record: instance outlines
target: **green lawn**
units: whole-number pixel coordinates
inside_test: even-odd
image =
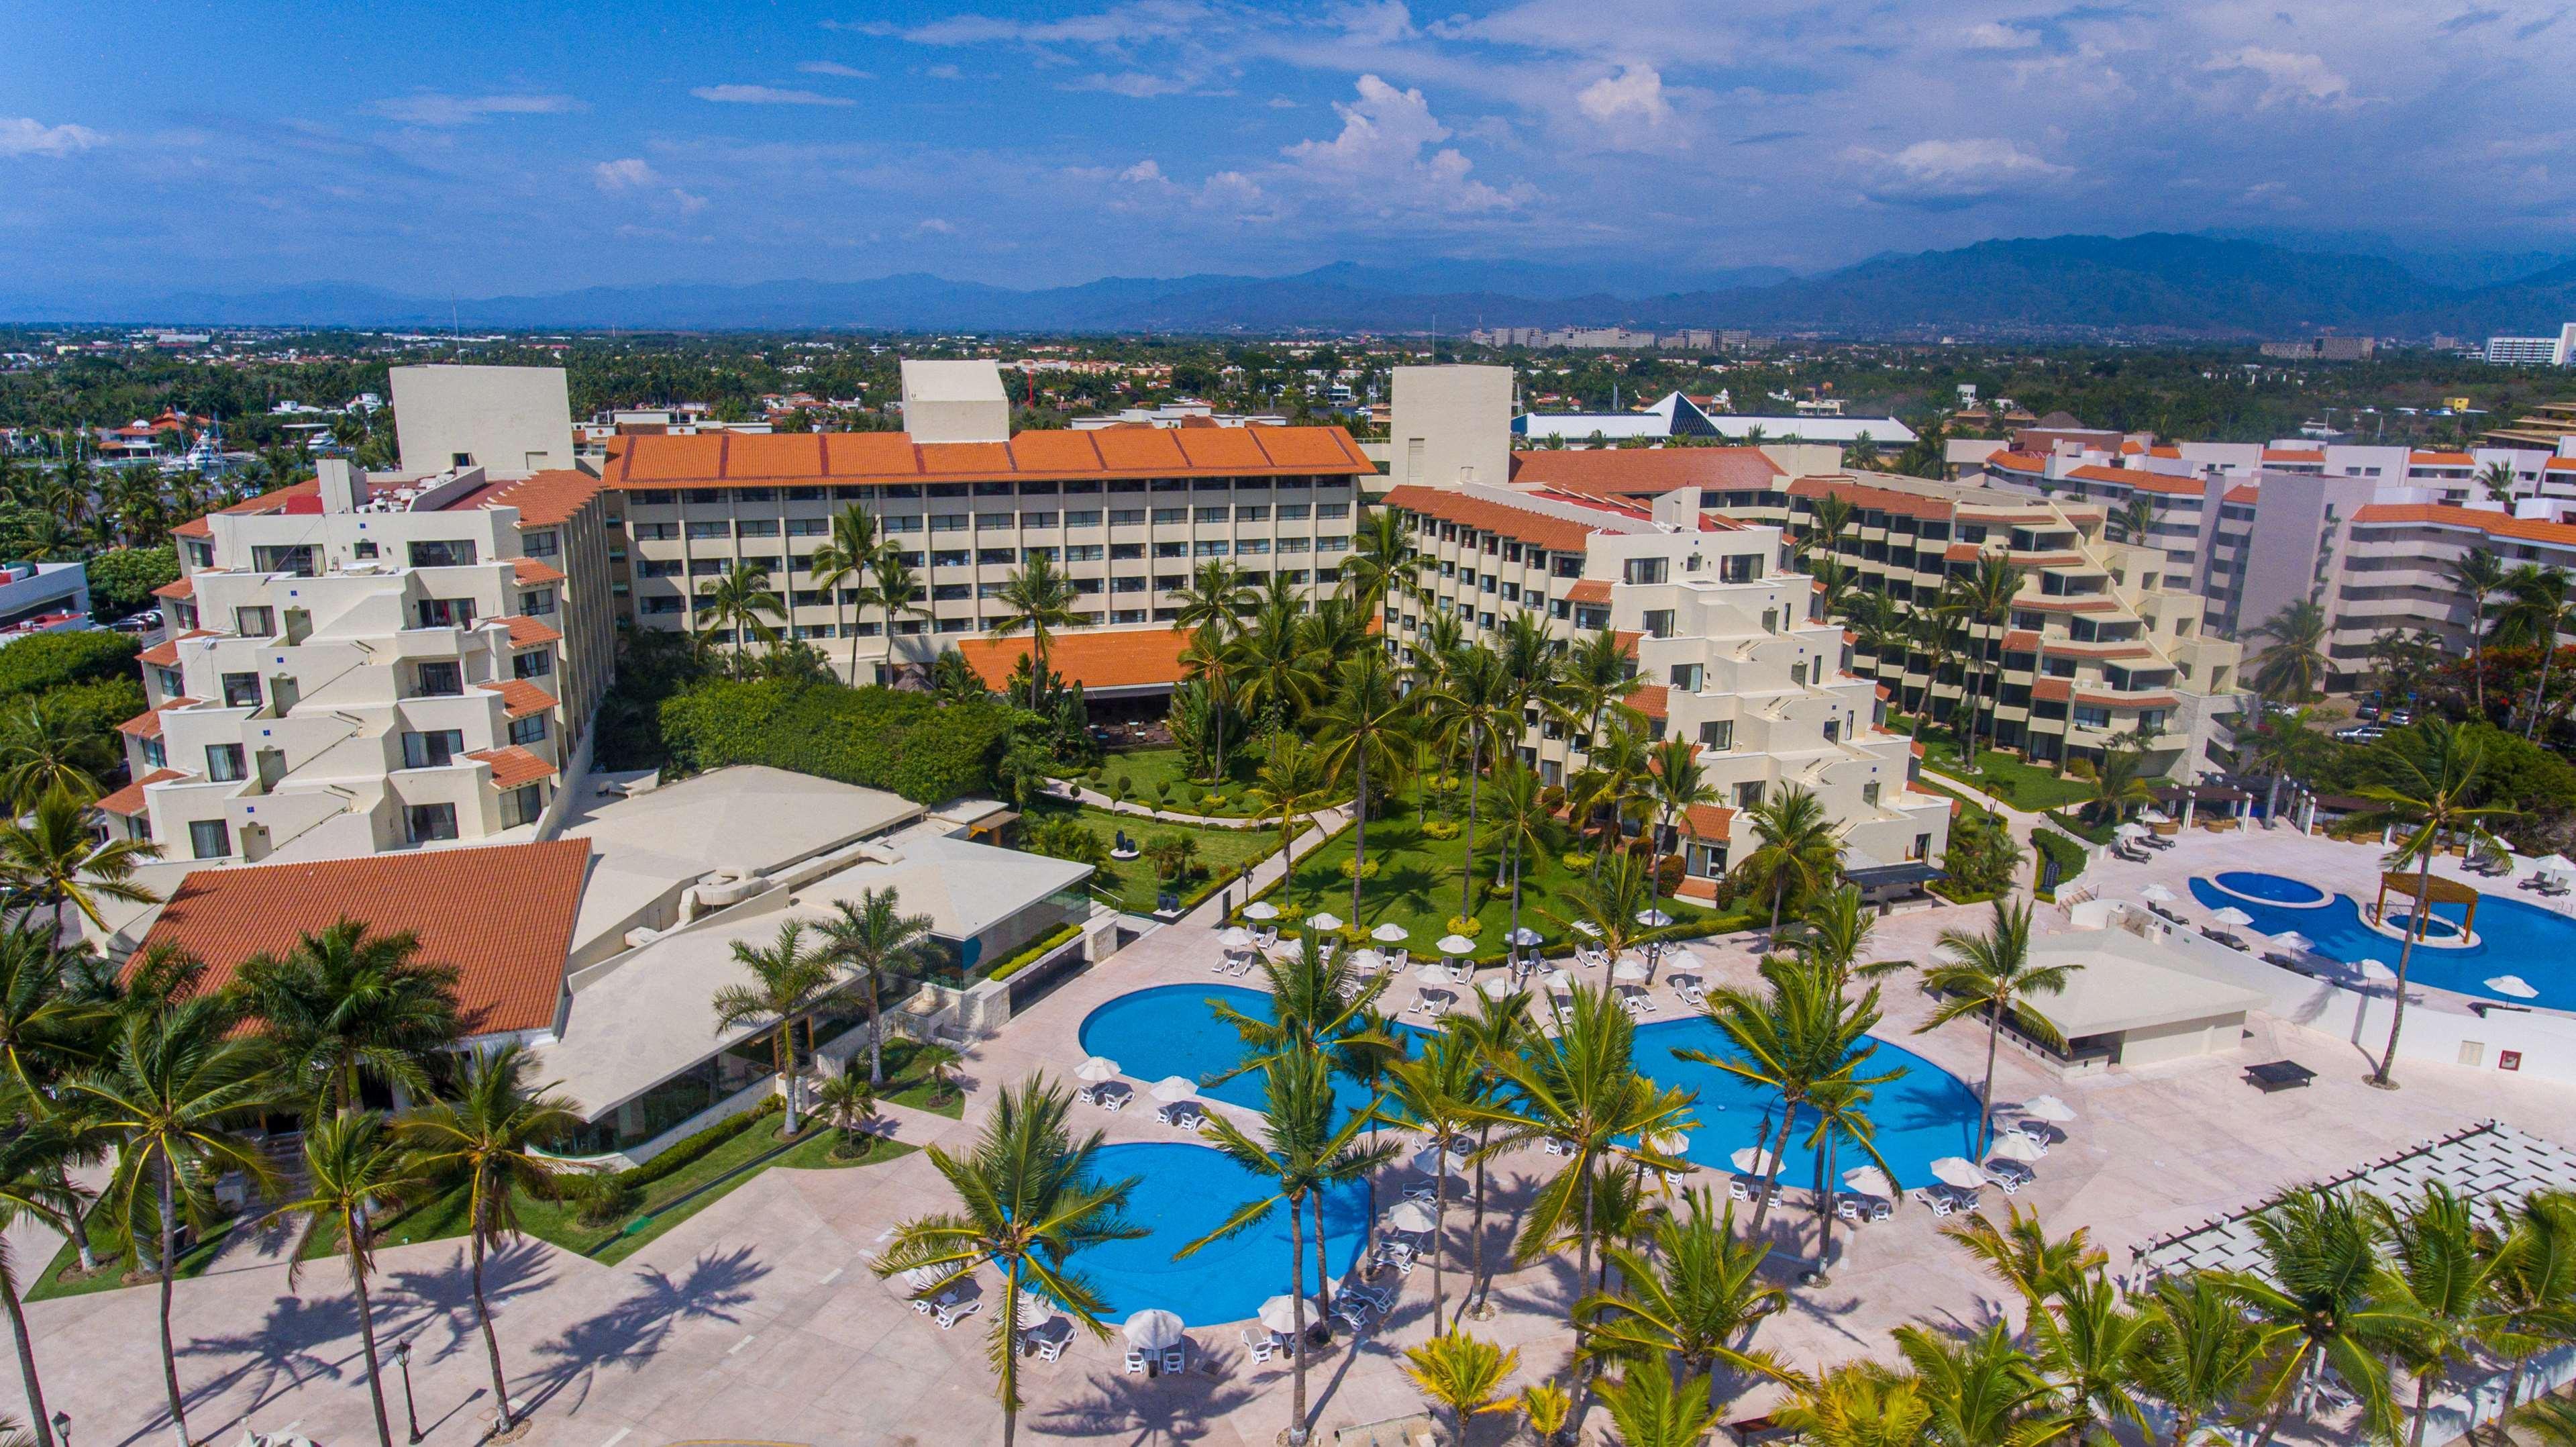
[[[1442,841],[1425,837],[1419,816],[1410,813],[1372,821],[1367,832],[1368,859],[1378,870],[1363,886],[1358,924],[1369,928],[1390,920],[1411,932],[1407,947],[1417,955],[1431,953],[1459,908],[1465,838]],[[1569,897],[1584,875],[1566,868],[1562,858],[1571,841],[1560,837],[1557,848],[1523,863],[1521,924],[1540,933],[1551,948],[1563,948],[1576,938],[1563,919],[1577,913]],[[1349,918],[1352,882],[1338,867],[1353,857],[1357,831],[1349,829],[1299,864],[1287,887],[1268,896],[1292,921],[1322,910]],[[1493,886],[1500,857],[1488,841],[1480,845],[1477,877],[1472,890],[1473,914],[1484,926],[1476,936],[1481,954],[1500,957],[1511,921],[1510,890]],[[1714,914],[1702,906],[1668,898],[1660,906],[1686,929],[1712,921]]]
[[[87,1227],[94,1253],[103,1268],[87,1278],[77,1275],[78,1255],[72,1244],[66,1240],[42,1273],[24,1292],[24,1301],[33,1302],[80,1295],[127,1286],[121,1255],[123,1237],[95,1215]],[[216,1228],[203,1241],[179,1254],[176,1276],[182,1280],[201,1276],[223,1245],[234,1225],[227,1223]],[[147,1274],[138,1278],[138,1284],[154,1279]]]
[[[963,1092],[953,1086],[943,1092],[919,1057],[921,1047],[917,1042],[889,1034],[883,1045],[884,1082],[878,1091],[880,1100],[944,1115],[952,1119],[962,1118]],[[867,1051],[863,1043],[852,1062],[863,1073],[867,1068]]]
[[[2033,764],[1984,746],[1982,740],[1977,752],[1979,772],[1970,776],[1961,769],[1956,742],[1947,730],[1925,726],[1915,735],[1925,743],[1925,765],[1932,770],[1971,781],[2022,811],[2043,811],[2081,802],[2090,796],[2090,788],[2084,781],[2062,777],[2047,766]]]
[[[2050,828],[2042,827],[2033,830],[2032,842],[2044,858],[2056,861],[2060,873],[2057,887],[2062,888],[2073,882],[2086,866],[2087,856],[2081,845]]]
[[[1121,830],[1140,845],[1164,834],[1184,836],[1196,842],[1198,863],[1208,872],[1199,879],[1179,887],[1184,894],[1209,880],[1229,879],[1241,868],[1276,851],[1278,835],[1275,829],[1238,830],[1164,823],[1087,806],[1074,809],[1107,847]],[[1104,864],[1094,880],[1128,912],[1151,914],[1161,888],[1152,865],[1142,859]],[[1058,802],[1039,801],[1032,813],[1063,813],[1068,807]]]
[[[1131,781],[1128,801],[1157,808],[1212,817],[1249,817],[1256,811],[1245,795],[1256,765],[1249,755],[1237,749],[1226,780],[1195,803],[1188,795],[1192,787],[1208,790],[1204,775],[1191,776],[1178,747],[1129,750],[1108,755],[1102,763],[1100,783],[1091,786],[1114,797],[1113,782],[1123,774]],[[1159,785],[1171,785],[1168,801],[1159,793]]]

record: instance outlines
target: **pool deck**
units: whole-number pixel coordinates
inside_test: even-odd
[[[979,1317],[943,1333],[866,1272],[892,1223],[950,1203],[931,1162],[919,1154],[858,1170],[766,1172],[613,1268],[532,1243],[495,1264],[494,1308],[513,1385],[535,1408],[528,1442],[576,1447],[638,1447],[710,1439],[813,1443],[941,1444],[993,1440],[999,1428]],[[2128,1246],[2490,1116],[2576,1146],[2576,1093],[2533,1080],[2446,1066],[2412,1065],[2393,1095],[2364,1087],[2365,1060],[2352,1044],[2260,1016],[2237,1053],[2063,1083],[2006,1049],[1996,1069],[1999,1101],[2053,1090],[2080,1114],[2019,1196],[2058,1231],[2084,1225],[2123,1268]],[[229,1443],[247,1426],[351,1444],[372,1438],[345,1275],[320,1262],[290,1291],[275,1248],[231,1253],[214,1274],[178,1287],[177,1327],[195,1437]],[[1282,1364],[1250,1365],[1231,1326],[1193,1332],[1212,1369],[1165,1381],[1124,1377],[1115,1348],[1081,1337],[1056,1364],[1023,1359],[1023,1438],[1048,1442],[1268,1444],[1286,1423],[1289,1375]],[[1972,1324],[2012,1308],[1912,1204],[1853,1238],[1829,1288],[1800,1290],[1756,1342],[1808,1367],[1887,1350],[1886,1330],[1901,1323]],[[52,1408],[70,1411],[85,1447],[163,1440],[152,1290],[120,1290],[28,1307]],[[1061,1078],[1082,1057],[1075,1033],[1092,1007],[1142,985],[1212,980],[1213,932],[1193,923],[1161,930],[1056,992],[971,1053],[965,1121],[889,1109],[902,1140],[959,1146],[971,1140],[998,1087],[1039,1069]],[[413,1381],[428,1440],[464,1447],[485,1430],[489,1379],[467,1301],[458,1242],[386,1250],[375,1285],[381,1335],[416,1335]],[[1428,1334],[1431,1273],[1413,1273],[1389,1327],[1316,1361],[1308,1379],[1320,1441],[1334,1428],[1419,1411],[1399,1355]],[[2199,835],[2133,878],[2109,866],[2112,893],[2226,867],[2262,868],[2327,882],[2370,874],[2372,852],[2285,835],[2227,839]],[[1561,1311],[1574,1287],[1570,1257],[1497,1277],[1498,1316],[1474,1329],[1521,1351],[1519,1381],[1563,1373],[1571,1340]],[[1887,984],[1885,1034],[1973,1083],[1982,1067],[1984,1035],[1965,1023],[1912,1037],[1933,1005],[1905,980]],[[1488,1252],[1496,1260],[1552,1159],[1532,1149],[1497,1163]],[[1981,928],[1988,911],[1978,907],[1898,915],[1880,925],[1872,956],[1923,960],[1943,927]],[[1119,1141],[1178,1139],[1142,1099],[1116,1116],[1080,1108],[1076,1119]],[[2320,1072],[2311,1089],[2263,1096],[2238,1080],[2244,1064],[2286,1056]],[[1752,980],[1749,952],[1697,946],[1710,979]],[[1784,1250],[1812,1249],[1812,1216],[1799,1212],[1769,1223]],[[1452,1303],[1465,1285],[1466,1210],[1451,1207]],[[52,1244],[22,1228],[21,1263],[48,1259]],[[400,1381],[387,1377],[396,1433],[403,1431]],[[1494,1420],[1474,1440],[1501,1443],[1509,1430]]]

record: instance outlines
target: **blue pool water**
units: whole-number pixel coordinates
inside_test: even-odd
[[[2410,965],[2409,981],[2475,997],[2511,1000],[2483,985],[2485,979],[2516,974],[2539,992],[2534,999],[2513,1002],[2576,1011],[2576,925],[2576,921],[2508,896],[2482,892],[2475,924],[2479,942],[2467,947],[2417,947]],[[2197,877],[2188,885],[2195,899],[2212,910],[2232,905],[2252,916],[2252,930],[2269,935],[2294,930],[2312,940],[2317,953],[2349,964],[2372,956],[2394,966],[2403,940],[2377,933],[2362,922],[2360,906],[2352,897],[2337,893],[2321,908],[2282,908],[2234,896]],[[2431,911],[2455,930],[2467,912],[2463,904],[2434,904]],[[2238,895],[2252,895],[2240,881],[2279,877],[2228,873],[2217,878]],[[2391,914],[2404,914],[2392,892]]]
[[[1118,1061],[1126,1079],[1148,1083],[1173,1075],[1201,1080],[1237,1066],[1246,1052],[1234,1027],[1215,1018],[1208,1002],[1221,1001],[1243,1014],[1266,1022],[1274,1018],[1268,992],[1232,985],[1179,984],[1153,987],[1123,995],[1091,1011],[1078,1030],[1084,1053]],[[1258,1111],[1267,1104],[1262,1076],[1255,1071],[1203,1090],[1205,1096]],[[1347,1079],[1337,1079],[1336,1097],[1347,1111],[1367,1106],[1368,1091]],[[1416,1045],[1430,1033],[1399,1023],[1396,1032]]]
[[[2327,901],[2328,894],[2318,887],[2290,877],[2254,871],[2227,871],[2215,875],[2215,882],[2224,890],[2246,898],[2269,903],[2295,907],[2321,905]]]
[[[1142,1143],[1105,1146],[1096,1158],[1101,1179],[1138,1178],[1126,1214],[1151,1235],[1085,1249],[1076,1264],[1092,1278],[1110,1305],[1103,1319],[1115,1324],[1143,1308],[1174,1310],[1191,1327],[1202,1327],[1254,1317],[1263,1301],[1289,1291],[1290,1229],[1284,1206],[1274,1209],[1268,1221],[1176,1262],[1173,1254],[1218,1226],[1237,1207],[1267,1193],[1262,1181],[1210,1147],[1181,1143]],[[1367,1212],[1365,1186],[1355,1182],[1325,1196],[1326,1248],[1337,1276],[1351,1268],[1362,1245]],[[1315,1291],[1313,1245],[1309,1218],[1303,1271],[1306,1291]]]

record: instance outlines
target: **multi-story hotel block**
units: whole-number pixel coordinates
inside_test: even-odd
[[[520,368],[395,368],[405,471],[371,476],[326,459],[318,478],[210,515],[177,529],[183,577],[160,591],[168,637],[141,656],[149,710],[123,726],[132,782],[99,804],[126,836],[156,840],[176,862],[325,859],[442,842],[533,838],[545,833],[565,778],[587,766],[590,720],[612,668],[604,504],[596,477],[571,467],[568,415],[530,428],[517,400],[530,384]],[[561,411],[561,373],[548,373],[556,410]]]

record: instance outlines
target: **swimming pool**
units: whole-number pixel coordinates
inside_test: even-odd
[[[1705,1016],[1640,1026],[1637,1043],[1638,1068],[1662,1084],[1695,1091],[1697,1120],[1685,1156],[1718,1173],[1731,1171],[1730,1157],[1737,1149],[1776,1140],[1780,1122],[1780,1097],[1709,1065],[1681,1060],[1675,1052],[1690,1048],[1721,1056],[1733,1053],[1719,1027]],[[1975,1089],[1931,1062],[1888,1041],[1872,1037],[1877,1047],[1862,1070],[1866,1075],[1902,1070],[1900,1077],[1877,1087],[1869,1114],[1876,1128],[1874,1143],[1904,1187],[1929,1184],[1931,1160],[1972,1153],[1980,1111]],[[1779,1179],[1792,1186],[1814,1186],[1820,1173],[1817,1152],[1800,1145],[1815,1117],[1803,1108],[1792,1132]],[[1867,1157],[1848,1144],[1835,1146],[1836,1173],[1867,1164]]]
[[[1266,1183],[1212,1148],[1183,1142],[1106,1145],[1096,1158],[1100,1179],[1138,1178],[1126,1215],[1152,1234],[1136,1240],[1109,1242],[1082,1251],[1075,1263],[1092,1277],[1110,1306],[1102,1318],[1114,1325],[1138,1310],[1158,1308],[1174,1311],[1192,1328],[1252,1318],[1265,1299],[1288,1292],[1291,1235],[1285,1207],[1274,1208],[1270,1220],[1176,1262],[1174,1253],[1215,1228],[1238,1206],[1268,1193]],[[1356,1181],[1325,1196],[1326,1246],[1337,1276],[1352,1267],[1362,1246],[1367,1215],[1365,1187]],[[1304,1288],[1315,1291],[1311,1218],[1304,1262]]]
[[[2312,908],[2327,904],[2331,896],[2321,888],[2294,878],[2255,871],[2225,871],[2216,875],[2213,881],[2221,891],[2241,899],[2293,908]]]
[[[2576,961],[2576,920],[2504,895],[2481,893],[2475,925],[2477,941],[2467,946],[2443,945],[2438,934],[2432,947],[2417,947],[2410,964],[2409,981],[2466,995],[2576,1011],[2576,973],[2567,962]],[[2374,957],[2394,967],[2404,941],[2375,931],[2363,922],[2360,904],[2340,892],[2319,908],[2273,906],[2237,886],[2242,874],[2218,875],[2225,887],[2197,877],[2188,884],[2195,899],[2211,910],[2233,905],[2251,916],[2253,930],[2268,935],[2294,930],[2312,941],[2316,953],[2347,964]],[[2533,998],[2519,1001],[2485,987],[2485,979],[2517,974],[2539,993]],[[2467,911],[2464,904],[2435,903],[2431,910],[2454,938]],[[2412,909],[2411,896],[2401,904],[2393,890],[2389,899],[2391,916],[2402,917]]]
[[[1217,1019],[1208,1002],[1221,1001],[1249,1017],[1272,1021],[1272,998],[1267,992],[1234,985],[1177,984],[1152,987],[1123,995],[1092,1010],[1077,1032],[1084,1053],[1116,1060],[1127,1079],[1147,1083],[1174,1075],[1200,1080],[1238,1066],[1246,1052],[1234,1027]],[[1204,1096],[1256,1110],[1266,1106],[1265,1081],[1254,1071],[1201,1091]],[[1369,1103],[1369,1092],[1352,1081],[1336,1077],[1336,1097],[1346,1110],[1360,1110]],[[1398,1023],[1397,1033],[1415,1049],[1431,1032]]]

